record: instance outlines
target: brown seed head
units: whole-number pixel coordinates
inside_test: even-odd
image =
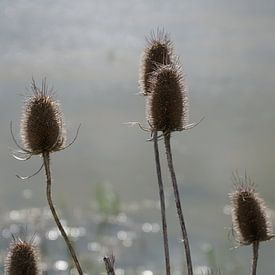
[[[19,240],[15,241],[10,245],[8,254],[5,263],[5,274],[10,275],[36,275],[40,274],[39,268],[38,266],[39,258],[37,250],[35,246],[27,242]]]
[[[237,233],[237,239],[240,244],[245,245],[249,245],[257,241],[264,241],[269,240],[273,237],[272,230],[272,226],[270,221],[267,216],[266,212],[266,208],[264,200],[257,194],[253,185],[250,180],[246,175],[244,180],[240,179],[238,176],[234,178],[238,181],[236,181],[236,186],[235,190],[229,195],[231,200],[232,208],[232,219],[234,231]]]
[[[142,94],[146,96],[150,91],[149,87],[150,85],[149,80],[152,72],[156,70],[159,64],[168,65],[166,64],[171,64],[172,60],[172,56],[173,48],[172,44],[167,34],[163,31],[157,30],[156,34],[153,32],[150,37],[146,39],[147,41],[147,45],[144,51],[140,67],[140,78],[139,82]]]
[[[23,144],[25,148],[33,154],[39,154],[43,152],[50,152],[57,151],[61,149],[65,142],[65,135],[64,128],[61,111],[60,111],[58,102],[53,99],[52,91],[49,91],[46,84],[46,80],[43,80],[41,89],[37,87],[34,81],[32,83],[32,87],[33,95],[27,99],[23,113],[21,124],[21,135]]]
[[[184,87],[183,80],[182,72],[180,66],[175,64],[168,65],[159,66],[157,70],[153,72],[150,81],[150,93],[147,99],[147,119],[150,125],[152,131],[158,131],[169,132],[182,130],[183,127],[187,124],[188,120],[188,103],[187,94]]]

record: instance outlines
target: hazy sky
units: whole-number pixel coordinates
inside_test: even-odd
[[[49,85],[53,85],[62,104],[70,135],[81,121],[83,125],[78,147],[94,149],[102,163],[93,155],[88,154],[82,161],[88,166],[94,162],[97,170],[102,170],[101,166],[118,158],[123,168],[123,159],[127,156],[135,163],[140,163],[140,159],[133,157],[142,143],[134,144],[137,140],[144,142],[144,134],[135,129],[128,129],[123,122],[139,120],[145,123],[143,101],[138,95],[138,72],[141,53],[145,44],[145,36],[158,27],[164,28],[171,36],[184,67],[190,100],[191,120],[198,121],[202,116],[206,117],[205,121],[195,129],[185,134],[177,134],[175,142],[179,147],[182,154],[190,155],[190,161],[186,165],[198,164],[201,159],[200,174],[196,180],[191,172],[189,177],[199,182],[205,178],[204,172],[210,177],[207,181],[217,184],[217,179],[227,181],[231,171],[237,168],[250,170],[256,177],[256,172],[270,179],[275,175],[274,169],[268,170],[275,162],[275,155],[272,144],[275,128],[273,124],[275,115],[273,106],[275,85],[274,74],[275,69],[274,1],[184,1],[101,1],[42,1],[0,1],[0,62],[1,123],[6,130],[9,119],[13,119],[17,125],[20,118],[22,97],[19,95],[29,93],[25,90],[33,76],[38,81],[46,75]],[[3,137],[2,150],[11,145],[9,134],[2,130]],[[105,179],[108,169],[100,172],[100,178]],[[6,163],[7,155],[1,154],[1,162]],[[120,184],[125,185],[126,179],[119,176]],[[106,179],[112,181],[115,172]],[[130,169],[129,175],[137,173]],[[210,179],[215,172],[217,178]],[[132,146],[125,151],[124,146]]]
[[[187,133],[175,134],[175,146],[179,148],[177,157],[189,168],[181,171],[189,180],[200,185],[203,180],[214,186],[223,179],[224,190],[228,189],[230,184],[230,172],[235,169],[248,169],[258,181],[263,176],[271,182],[275,174],[272,168],[275,161],[275,148],[272,144],[275,130],[273,123],[275,116],[273,105],[275,84],[274,75],[275,70],[274,1],[185,1],[101,1],[43,1],[0,1],[0,62],[1,123],[5,130],[11,118],[17,127],[21,114],[22,94],[28,94],[26,88],[33,76],[38,82],[46,75],[49,85],[53,85],[62,104],[70,136],[79,123],[83,124],[77,147],[84,151],[83,168],[93,166],[95,173],[103,180],[114,181],[124,187],[130,176],[140,182],[145,180],[134,167],[141,164],[143,156],[151,164],[148,144],[142,145],[146,137],[136,129],[130,129],[122,123],[137,120],[145,123],[143,98],[138,95],[138,75],[140,56],[145,45],[145,36],[158,27],[164,28],[169,33],[175,45],[175,51],[180,56],[185,72],[190,101],[191,120],[198,121],[202,116],[206,117],[205,121],[195,129]],[[10,167],[20,165],[16,163],[7,164],[8,154],[6,149],[11,143],[8,131],[3,130],[1,163]],[[119,171],[127,165],[125,179]],[[139,169],[147,171],[146,177],[152,174],[145,166]],[[115,159],[118,166],[115,170],[111,164]],[[3,173],[11,182],[11,178],[4,169]],[[201,173],[192,173],[200,169]],[[79,154],[75,153],[76,160]]]

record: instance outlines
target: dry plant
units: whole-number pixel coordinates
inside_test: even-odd
[[[179,59],[174,55],[172,42],[164,31],[158,30],[147,39],[147,45],[144,51],[141,64],[139,84],[146,101],[146,113],[149,129],[144,129],[152,134],[149,141],[153,141],[155,161],[159,192],[161,212],[166,275],[171,275],[167,224],[166,220],[165,197],[160,161],[158,141],[163,138],[165,147],[168,168],[170,173],[178,218],[180,224],[186,258],[187,270],[187,275],[193,275],[193,269],[189,242],[173,161],[171,146],[171,134],[176,131],[181,131],[193,128],[196,124],[188,124],[188,98],[185,86],[182,69],[179,63]],[[11,125],[11,132],[13,140],[20,149],[14,157],[19,160],[25,161],[36,155],[42,156],[43,162],[39,170],[29,177],[18,177],[23,180],[31,178],[44,168],[46,177],[46,196],[53,217],[71,255],[78,273],[84,275],[72,244],[60,221],[52,200],[52,180],[50,162],[50,153],[61,151],[72,145],[76,139],[78,132],[72,142],[66,145],[66,136],[62,113],[59,104],[54,98],[52,89],[48,89],[45,78],[40,89],[34,81],[31,82],[32,95],[27,97],[24,107],[21,122],[20,132],[23,146],[19,145],[13,134]],[[267,214],[265,203],[256,192],[255,187],[250,178],[245,174],[244,180],[236,173],[232,175],[235,188],[233,192],[229,194],[232,206],[232,216],[233,228],[236,234],[238,245],[252,245],[252,253],[251,274],[256,275],[260,242],[269,240],[274,237],[271,222]],[[35,246],[30,242],[14,239],[10,246],[5,264],[5,275],[40,275],[38,251]],[[115,275],[114,263],[116,259],[111,255],[103,258],[106,270],[108,275]],[[210,269],[206,274],[215,274]]]
[[[157,70],[152,75],[150,79],[150,95],[148,95],[147,106],[147,119],[152,131],[157,132],[159,131],[163,133],[166,152],[167,160],[172,182],[177,212],[181,228],[186,258],[188,275],[193,275],[193,270],[189,242],[181,204],[176,176],[174,168],[170,143],[171,132],[184,130],[187,126],[188,116],[188,110],[187,97],[183,81],[182,71],[179,64],[174,63],[172,64],[159,66]]]
[[[154,140],[155,157],[159,186],[161,202],[162,221],[166,259],[168,255],[169,260],[168,242],[167,235],[167,225],[165,225],[165,207],[158,148],[158,140],[163,137],[165,145],[167,160],[173,187],[177,212],[180,223],[186,257],[188,275],[192,275],[193,271],[190,248],[184,219],[181,204],[176,177],[173,164],[170,142],[171,133],[175,131],[180,131],[189,129],[195,126],[195,124],[188,124],[188,100],[183,79],[182,71],[177,58],[174,54],[172,44],[166,33],[157,31],[157,35],[152,35],[146,48],[143,55],[143,61],[141,69],[140,85],[142,89],[142,94],[146,96],[146,111],[149,127],[148,131],[151,132],[152,137],[150,140]],[[166,272],[170,272],[170,266],[168,267],[169,262],[166,260]],[[159,131],[162,134],[158,135]]]
[[[37,87],[34,79],[32,82],[31,87],[33,94],[26,99],[21,122],[21,135],[23,146],[19,146],[13,135],[14,140],[18,146],[22,151],[19,152],[26,157],[21,158],[14,156],[20,160],[26,160],[35,155],[41,155],[43,159],[43,163],[40,169],[30,177],[19,177],[22,179],[26,179],[31,177],[39,172],[44,166],[46,177],[46,194],[48,203],[54,219],[62,236],[64,239],[75,264],[78,273],[82,275],[83,273],[74,249],[61,223],[54,206],[52,199],[52,193],[51,191],[52,181],[50,165],[50,155],[51,153],[63,150],[69,147],[75,140],[75,138],[69,145],[65,145],[65,139],[66,137],[62,114],[58,102],[54,99],[52,89],[49,90],[45,79],[43,79],[41,88]]]
[[[10,245],[5,263],[5,275],[40,275],[41,273],[39,266],[39,254],[36,246],[32,242],[28,242],[17,239],[14,238],[13,242]]]
[[[105,269],[106,269],[108,275],[115,275],[115,267],[114,269],[115,258],[113,254],[112,254],[108,256],[105,256],[103,259],[105,265]]]
[[[157,30],[157,32],[152,32],[150,37],[146,38],[147,44],[143,54],[140,69],[139,82],[142,94],[147,97],[151,93],[150,86],[151,82],[150,81],[151,76],[160,64],[165,65],[171,63],[173,58],[173,49],[172,44],[167,34],[160,30]],[[160,202],[161,213],[162,221],[162,230],[164,247],[165,261],[166,271],[166,275],[170,275],[170,265],[169,246],[167,228],[165,204],[165,197],[162,177],[158,145],[158,132],[156,131],[150,130],[153,136],[155,162],[158,182]]]
[[[151,75],[157,68],[161,64],[166,65],[172,63],[173,59],[173,45],[170,39],[168,34],[164,32],[164,30],[157,29],[156,32],[152,31],[150,35],[146,39],[147,44],[142,54],[139,76],[139,84],[141,89],[141,93],[146,96],[150,93],[150,79]]]
[[[235,190],[229,194],[231,200],[232,208],[232,218],[233,228],[237,236],[237,242],[241,245],[252,245],[253,249],[252,263],[251,268],[251,274],[256,275],[258,256],[259,246],[260,242],[269,240],[274,237],[272,230],[272,225],[270,220],[267,215],[266,210],[265,202],[256,192],[254,184],[249,177],[245,174],[244,180],[239,177],[238,173],[233,174],[233,181],[235,186]]]

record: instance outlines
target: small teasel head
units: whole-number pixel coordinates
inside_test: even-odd
[[[274,237],[272,230],[272,225],[270,220],[268,216],[264,200],[256,193],[255,187],[253,183],[250,178],[246,174],[244,179],[240,178],[237,174],[233,174],[233,180],[235,185],[235,189],[229,196],[231,200],[232,208],[232,216],[233,228],[237,236],[237,241],[242,245],[249,245],[255,242],[267,241]]]
[[[58,102],[54,99],[52,90],[49,90],[45,79],[43,79],[41,88],[37,87],[34,79],[32,82],[31,87],[33,95],[27,98],[24,108],[21,123],[21,137],[25,149],[33,155],[40,154],[44,152],[50,152],[59,151],[64,146],[65,140],[65,133],[62,115]]]
[[[33,244],[19,239],[20,240],[14,240],[11,244],[9,248],[7,257],[5,261],[5,274],[8,275],[37,275],[42,273],[40,273],[39,264],[39,258],[37,249]]]
[[[167,65],[172,63],[173,55],[173,48],[172,43],[169,38],[169,35],[162,30],[157,29],[157,32],[152,32],[150,36],[146,38],[147,42],[147,45],[143,53],[142,60],[141,59],[139,82],[142,94],[146,96],[150,93],[149,85],[150,86],[149,80],[151,76],[152,72],[156,70],[159,64]]]
[[[152,77],[150,79],[150,93],[147,99],[147,119],[152,131],[161,131],[165,133],[169,133],[173,131],[181,131],[188,121],[188,100],[183,79],[182,68],[177,64],[170,64],[168,65],[161,65],[152,73]]]

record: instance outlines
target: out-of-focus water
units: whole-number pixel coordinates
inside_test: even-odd
[[[138,95],[138,75],[140,56],[145,44],[145,36],[158,27],[162,27],[170,34],[184,67],[190,100],[190,116],[192,121],[197,121],[205,115],[205,120],[197,127],[187,132],[175,133],[172,140],[175,163],[190,238],[193,260],[196,266],[217,265],[227,274],[249,274],[248,264],[250,252],[248,248],[229,249],[235,245],[227,238],[231,223],[226,206],[229,202],[227,194],[232,189],[231,172],[238,169],[241,175],[246,171],[256,182],[258,190],[271,209],[275,209],[274,183],[275,179],[275,114],[274,110],[275,94],[275,44],[274,27],[275,2],[270,0],[258,1],[245,0],[237,1],[214,0],[184,1],[106,1],[42,1],[21,0],[13,1],[3,0],[0,4],[0,119],[1,126],[0,159],[1,186],[0,199],[0,211],[3,217],[12,211],[34,207],[40,209],[46,206],[44,176],[40,175],[24,182],[17,179],[14,174],[27,175],[39,168],[42,159],[35,157],[27,162],[18,162],[10,157],[9,147],[15,148],[9,132],[9,121],[13,120],[15,132],[18,137],[22,103],[32,77],[38,81],[43,77],[47,77],[48,83],[53,85],[64,111],[69,139],[73,137],[78,124],[82,124],[77,140],[71,149],[52,155],[54,199],[69,227],[86,228],[85,241],[89,245],[81,252],[92,257],[101,244],[93,231],[98,223],[91,218],[99,214],[92,206],[96,203],[96,185],[108,183],[119,196],[122,211],[135,227],[128,225],[124,228],[112,226],[102,229],[101,237],[110,236],[110,243],[104,239],[105,246],[117,247],[117,268],[124,269],[137,268],[140,275],[147,270],[159,275],[163,266],[161,236],[157,226],[160,222],[160,214],[154,203],[158,198],[152,143],[146,142],[148,136],[139,129],[126,126],[124,122],[139,121],[145,125],[144,99]],[[184,266],[184,259],[166,164],[161,142],[165,183],[169,201],[168,216],[170,238],[174,267]],[[274,244],[270,242],[262,246],[259,263],[260,274],[273,274]],[[11,221],[2,219],[1,223],[2,239],[9,235],[5,229]],[[58,267],[64,268],[63,256],[54,255]],[[37,228],[29,221],[29,227]]]

